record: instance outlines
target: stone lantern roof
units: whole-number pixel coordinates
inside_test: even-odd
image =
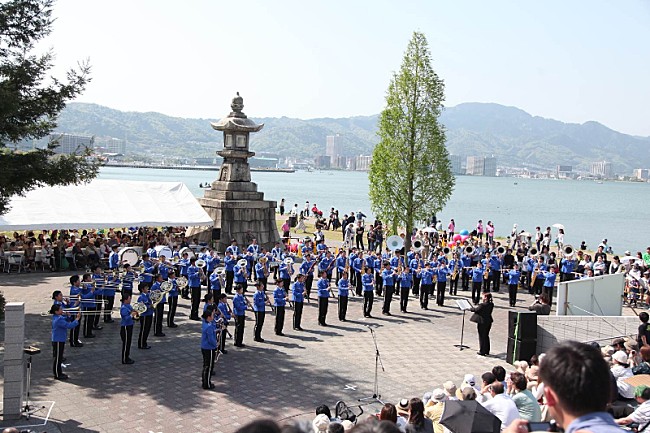
[[[232,99],[231,108],[233,111],[226,117],[216,122],[211,123],[212,128],[219,131],[230,132],[228,131],[237,132],[259,132],[264,126],[264,124],[258,124],[252,120],[247,118],[247,116],[242,111],[244,106],[242,98],[237,91],[236,96]]]

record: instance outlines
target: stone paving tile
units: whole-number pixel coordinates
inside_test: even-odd
[[[291,311],[287,311],[284,338],[273,335],[274,315],[267,314],[263,335],[265,343],[253,342],[253,320],[247,319],[244,342],[247,348],[237,349],[227,340],[228,354],[220,357],[213,380],[215,391],[201,390],[200,324],[186,320],[190,310],[187,301],[180,300],[177,329],[164,329],[167,337],[149,337],[150,350],[138,350],[135,341],[132,350],[135,365],[125,366],[120,363],[119,323],[103,324],[104,329],[96,332],[97,338],[86,340],[83,348],[66,348],[68,382],[58,382],[51,379],[50,319],[39,314],[49,309],[51,291],[64,288],[69,274],[37,274],[0,276],[0,287],[9,301],[26,301],[26,342],[41,347],[44,351],[34,359],[32,399],[56,401],[51,418],[63,432],[91,432],[152,431],[171,432],[204,431],[230,433],[251,419],[267,417],[277,420],[289,417],[312,419],[315,406],[326,402],[332,409],[338,399],[352,404],[360,398],[372,395],[375,366],[375,348],[369,329],[375,331],[385,371],[379,371],[379,390],[384,400],[393,401],[406,397],[419,396],[449,380],[460,383],[465,372],[480,375],[497,364],[504,365],[507,336],[507,294],[496,295],[495,322],[491,333],[494,357],[477,357],[477,330],[466,315],[464,342],[471,348],[461,351],[453,345],[459,343],[462,314],[453,305],[453,297],[447,297],[445,307],[436,307],[434,301],[429,311],[420,310],[417,300],[411,298],[407,315],[399,314],[398,299],[394,298],[391,317],[381,316],[381,299],[376,299],[372,319],[363,319],[361,298],[350,298],[347,323],[337,321],[336,300],[330,303],[327,329],[316,325],[317,307],[315,302],[305,305],[303,321],[304,333],[291,330]],[[521,295],[520,306],[526,306],[531,300],[528,295]],[[137,323],[133,332],[136,339],[139,327]],[[366,414],[374,407],[363,407]],[[0,323],[1,339],[5,334]]]

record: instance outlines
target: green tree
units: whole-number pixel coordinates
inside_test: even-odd
[[[407,234],[411,232],[417,222],[426,220],[442,209],[451,196],[455,182],[445,143],[444,127],[438,122],[444,98],[444,83],[432,69],[429,49],[425,36],[419,32],[414,32],[406,50],[399,73],[394,74],[386,94],[386,106],[380,116],[378,133],[380,140],[374,151],[369,173],[370,187],[369,193],[373,212],[394,228],[404,227]],[[406,244],[410,248],[410,236],[406,235]]]
[[[23,194],[39,185],[63,185],[88,181],[97,175],[99,164],[96,160],[89,158],[90,149],[82,149],[75,155],[55,155],[56,143],[51,143],[47,148],[24,152],[16,150],[18,142],[37,139],[47,136],[56,126],[56,118],[67,102],[82,92],[89,81],[89,62],[80,63],[76,69],[69,69],[63,81],[47,75],[53,64],[54,54],[50,51],[43,54],[35,54],[34,45],[50,34],[53,22],[52,13],[53,0],[12,0],[0,4],[0,214],[6,213],[11,195]]]

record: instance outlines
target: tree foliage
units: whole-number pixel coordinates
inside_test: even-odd
[[[394,74],[386,94],[386,106],[380,115],[378,134],[381,140],[374,150],[369,176],[370,184],[370,196],[373,212],[394,227],[402,226],[410,233],[417,222],[427,220],[442,209],[451,196],[455,182],[445,143],[444,127],[438,123],[444,97],[444,83],[433,70],[426,38],[422,33],[415,32],[408,45],[399,73]],[[410,244],[410,236],[406,236],[407,247]]]
[[[69,69],[63,81],[47,75],[53,64],[54,55],[51,50],[41,54],[35,53],[35,44],[50,34],[53,22],[52,13],[53,0],[12,0],[0,4],[0,214],[6,213],[11,195],[22,194],[40,185],[62,185],[87,181],[95,177],[99,166],[97,162],[89,158],[90,150],[86,149],[75,155],[55,155],[56,143],[51,144],[47,148],[24,152],[13,150],[11,145],[24,140],[38,139],[47,136],[56,126],[56,118],[67,102],[82,92],[89,81],[89,62],[80,63],[76,69]]]

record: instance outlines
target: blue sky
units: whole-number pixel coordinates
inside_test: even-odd
[[[339,117],[380,113],[391,74],[399,69],[404,51],[414,29],[422,32],[428,37],[435,71],[446,81],[446,106],[475,101],[517,106],[534,115],[579,123],[593,119],[622,132],[650,137],[650,0],[600,1],[407,1],[198,1],[57,0],[53,14],[57,17],[52,34],[42,46],[55,49],[58,75],[81,59],[90,58],[93,80],[78,101],[92,102],[123,110],[154,111],[181,117],[219,118],[227,114],[231,97],[239,90],[245,100],[245,112],[252,117]]]

